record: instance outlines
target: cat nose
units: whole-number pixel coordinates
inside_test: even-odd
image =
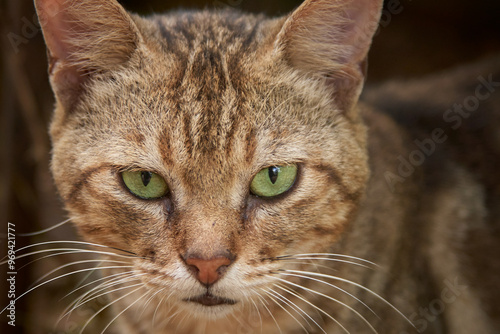
[[[220,279],[223,274],[225,270],[233,261],[230,257],[226,256],[220,256],[214,257],[210,259],[205,259],[195,256],[187,256],[185,259],[186,264],[193,269],[196,277],[201,283],[208,286],[213,284]]]

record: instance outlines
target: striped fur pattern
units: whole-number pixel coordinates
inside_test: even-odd
[[[61,196],[75,226],[86,241],[108,247],[118,254],[131,254],[124,268],[104,270],[104,276],[126,278],[115,281],[122,290],[108,291],[118,318],[110,323],[121,333],[390,333],[416,332],[417,319],[406,319],[440,289],[431,272],[422,279],[415,274],[427,267],[425,252],[406,243],[416,219],[412,198],[420,198],[416,174],[393,194],[379,176],[395,153],[408,151],[408,142],[390,138],[405,138],[403,127],[388,117],[357,103],[364,81],[366,56],[379,18],[381,0],[308,0],[289,17],[273,19],[231,11],[177,12],[143,18],[126,12],[115,0],[35,0],[49,50],[51,79],[57,101],[51,132],[53,143],[52,171]],[[426,326],[426,333],[494,333],[487,314],[477,309],[465,311],[466,303],[458,303]],[[258,198],[249,192],[251,180],[263,168],[294,163],[299,166],[298,178],[290,191],[273,199]],[[152,170],[165,180],[170,190],[166,197],[156,200],[141,200],[126,190],[119,173],[129,170]],[[208,258],[231,253],[232,264],[224,268],[221,279],[209,287],[200,283],[182,257],[188,253]],[[458,178],[472,193],[478,187],[469,172],[451,167],[450,178]],[[190,301],[207,293],[227,302],[214,307]],[[481,298],[471,288],[463,293],[473,305],[481,305]],[[461,328],[452,318],[464,311],[472,318]],[[437,207],[427,212],[426,222],[443,213]],[[449,202],[467,201],[467,194],[459,194]],[[375,269],[371,260],[380,264],[383,269]],[[460,274],[457,270],[438,277]]]

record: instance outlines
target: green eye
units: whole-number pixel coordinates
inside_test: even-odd
[[[166,195],[168,191],[168,187],[166,183],[163,178],[156,174],[151,172],[143,171],[135,171],[133,172],[124,172],[121,174],[124,182],[129,191],[136,196],[143,199],[157,199],[162,197]]]
[[[291,188],[295,181],[297,176],[297,165],[287,165],[285,166],[274,166],[263,169],[256,175],[252,181],[250,189],[253,194],[262,197],[274,197],[284,193]]]

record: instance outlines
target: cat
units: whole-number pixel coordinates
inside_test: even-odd
[[[500,274],[499,211],[500,182],[496,167],[500,157],[500,115],[500,58],[414,82],[395,82],[368,88],[360,99],[366,76],[367,56],[381,12],[382,0],[306,0],[293,13],[278,19],[232,11],[183,11],[143,17],[128,13],[114,0],[34,0],[49,54],[49,74],[57,102],[50,130],[53,147],[51,171],[72,223],[97,254],[104,280],[74,305],[74,309],[100,293],[107,293],[115,314],[101,330],[127,333],[500,333],[499,288]]]

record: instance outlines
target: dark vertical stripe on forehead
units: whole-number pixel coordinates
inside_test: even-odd
[[[191,135],[191,118],[189,114],[187,113],[186,112],[182,119],[182,132],[184,143],[184,148],[186,149],[188,156],[192,156],[193,154],[193,145]]]
[[[161,155],[162,159],[166,165],[172,166],[174,164],[175,158],[175,153],[173,148],[171,142],[172,139],[170,134],[167,130],[163,130],[161,133],[159,143],[159,151]]]
[[[226,135],[225,146],[225,150],[226,156],[230,157],[232,153],[234,138],[235,134],[236,134],[239,123],[239,117],[233,113],[230,117],[231,117],[231,124],[229,129]]]
[[[255,129],[253,128],[247,133],[246,138],[246,150],[245,161],[249,164],[251,164],[254,158],[257,146],[256,136]]]
[[[158,37],[166,57],[173,57],[169,70],[168,97],[173,98],[176,111],[171,115],[180,121],[174,122],[179,129],[182,138],[169,138],[180,142],[190,158],[198,154],[209,156],[222,155],[229,156],[235,143],[234,138],[240,130],[249,131],[241,122],[245,119],[245,108],[248,104],[243,93],[248,90],[249,82],[246,73],[248,66],[244,61],[251,54],[257,50],[261,42],[263,26],[260,18],[251,15],[243,16],[238,12],[229,10],[222,12],[201,12],[180,11],[168,16],[157,16],[152,18],[158,29]],[[247,149],[244,156],[247,161],[252,160],[256,147],[253,129],[248,135],[241,134],[241,138],[246,142]],[[166,147],[160,149],[166,163],[171,163],[172,145],[165,137],[159,144]]]

